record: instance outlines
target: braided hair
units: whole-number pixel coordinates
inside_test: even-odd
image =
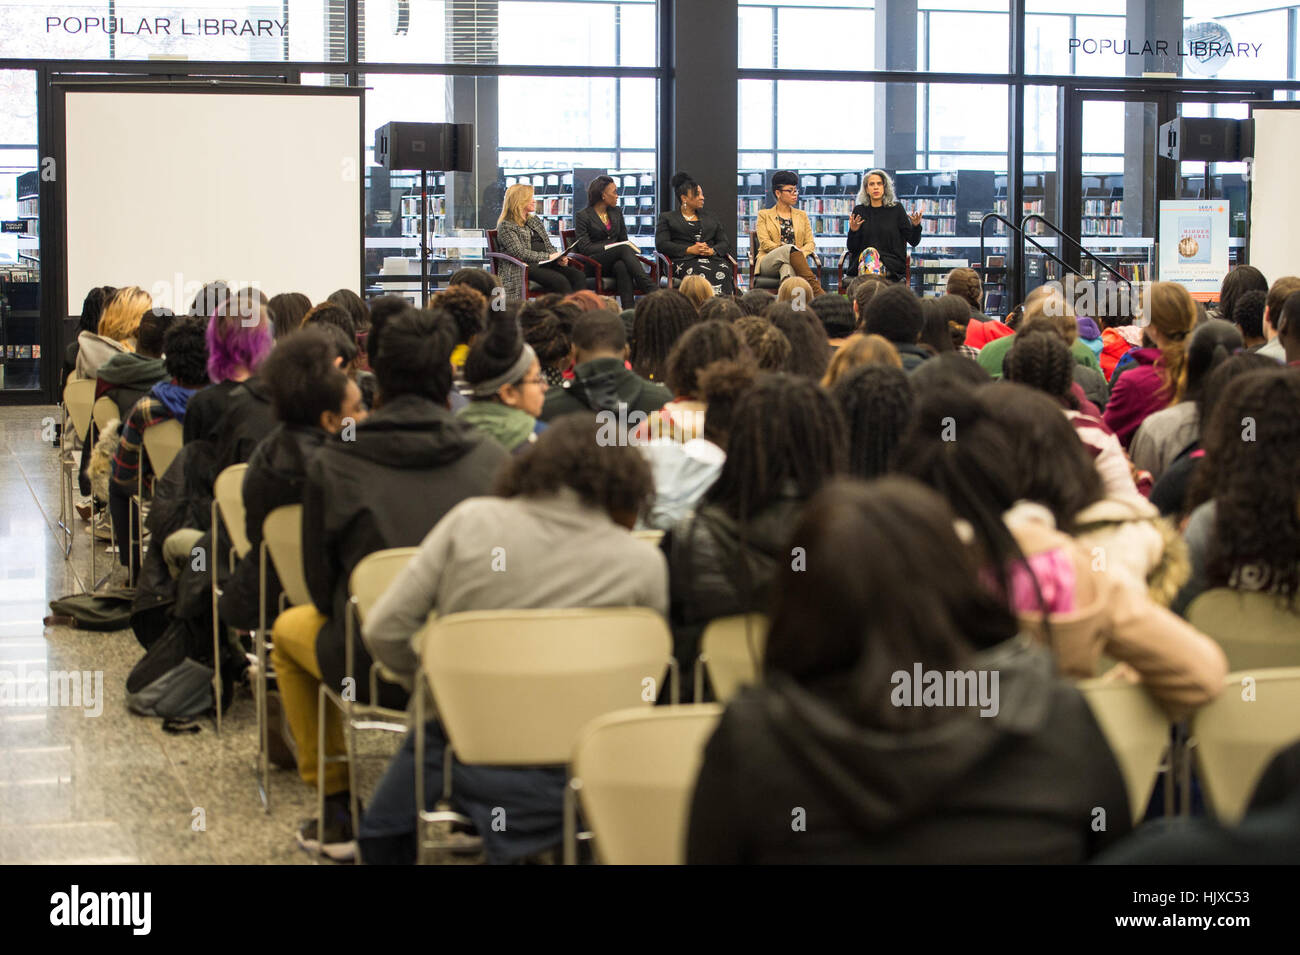
[[[1003,376],[1006,380],[1023,384],[1045,393],[1067,408],[1078,411],[1079,403],[1072,391],[1074,360],[1069,348],[1056,334],[1048,331],[1027,331],[1019,333],[1003,362]]]
[[[698,321],[698,313],[690,299],[675,289],[661,289],[646,295],[636,303],[634,314],[633,347],[631,359],[634,372],[644,378],[661,381],[665,378],[667,361],[673,347],[686,329]]]
[[[845,416],[849,437],[849,471],[853,476],[869,480],[881,476],[890,470],[895,451],[910,420],[914,396],[906,375],[900,368],[877,364],[868,364],[854,368],[836,382],[832,393]]]

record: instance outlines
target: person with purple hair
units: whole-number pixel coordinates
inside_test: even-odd
[[[228,290],[218,300],[207,323],[208,373],[212,384],[193,397],[186,415],[184,434],[185,444],[198,440],[213,440],[231,392],[254,374],[271,349],[274,338],[267,297],[257,288],[245,287],[238,290]]]

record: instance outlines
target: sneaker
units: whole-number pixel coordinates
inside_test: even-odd
[[[107,511],[101,511],[96,517],[92,526],[94,539],[104,541],[112,541],[113,538],[111,522]]]
[[[309,852],[321,853],[338,862],[352,862],[356,859],[357,845],[353,831],[350,809],[347,800],[327,799],[325,804],[326,820],[323,830],[323,843],[318,840],[318,824],[315,818],[303,821],[297,832],[297,840],[301,848]]]

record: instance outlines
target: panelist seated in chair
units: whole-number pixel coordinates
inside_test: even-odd
[[[613,178],[602,175],[593,180],[588,189],[587,198],[588,206],[577,213],[574,222],[578,253],[593,259],[600,264],[604,275],[613,277],[623,309],[633,308],[635,292],[647,293],[654,290],[654,285],[637,257],[637,250],[628,244],[628,235],[623,216],[618,206],[618,190]]]
[[[497,225],[498,247],[500,251],[529,265],[527,277],[547,291],[565,295],[585,288],[585,277],[581,270],[572,266],[566,255],[554,260],[555,250],[544,223],[535,213],[537,205],[533,185],[518,183],[506,190],[501,215]],[[512,263],[500,261],[499,268],[508,299],[523,299],[527,291],[523,284],[523,270]]]
[[[759,243],[757,253],[757,274],[783,280],[795,274],[809,282],[815,295],[823,294],[824,290],[808,261],[815,257],[815,238],[808,215],[795,207],[799,195],[798,174],[781,169],[772,176],[772,186],[775,202],[773,207],[759,211],[756,223],[756,233]]]
[[[617,607],[644,607],[666,616],[668,609],[667,565],[663,553],[628,534],[655,491],[650,470],[635,446],[602,442],[594,415],[567,415],[544,432],[528,454],[514,457],[500,475],[493,496],[474,497],[456,506],[424,539],[418,551],[373,608],[364,625],[364,637],[377,659],[402,678],[413,678],[421,663],[411,640],[433,610],[442,616],[466,611]],[[451,802],[475,822],[490,862],[507,862],[560,846],[565,769],[468,765],[453,761]],[[416,857],[414,733],[410,734],[388,767],[363,818],[360,836],[364,859],[372,863],[412,863]],[[446,735],[436,719],[429,722],[425,758],[426,780],[441,779]],[[490,573],[495,551],[509,553],[509,572]],[[425,808],[432,809],[441,787],[428,786]],[[492,823],[503,809],[510,824],[503,828]]]
[[[656,249],[673,262],[673,281],[679,283],[689,275],[703,276],[712,287],[715,295],[723,294],[730,295],[734,292],[734,275],[728,259],[732,247],[718,219],[703,209],[705,199],[702,187],[688,173],[680,172],[672,178],[672,185],[679,204],[678,210],[663,213],[659,218],[656,229]]]
[[[907,244],[916,247],[922,236],[921,212],[909,214],[896,197],[892,181],[884,170],[874,169],[866,173],[854,208],[850,216],[846,245],[849,254],[845,275],[855,276],[862,270],[882,274],[892,281],[900,281],[905,277],[907,262]]]

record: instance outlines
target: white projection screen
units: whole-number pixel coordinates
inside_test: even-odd
[[[64,170],[68,312],[77,315],[87,291],[96,285],[139,286],[152,293],[156,304],[184,315],[199,287],[212,280],[259,287],[268,297],[283,292],[303,292],[314,302],[343,287],[361,292],[361,222],[360,93],[323,92],[310,87],[284,87],[295,92],[270,92],[265,88],[200,86],[191,91],[98,84],[87,89],[67,88],[64,99]]]
[[[1300,180],[1295,171],[1296,158],[1300,153],[1300,110],[1288,108],[1251,108],[1254,125],[1254,161],[1251,168],[1251,192],[1249,234],[1249,263],[1259,269],[1270,281],[1283,276],[1300,274],[1300,255],[1295,242],[1296,222],[1300,212]]]

